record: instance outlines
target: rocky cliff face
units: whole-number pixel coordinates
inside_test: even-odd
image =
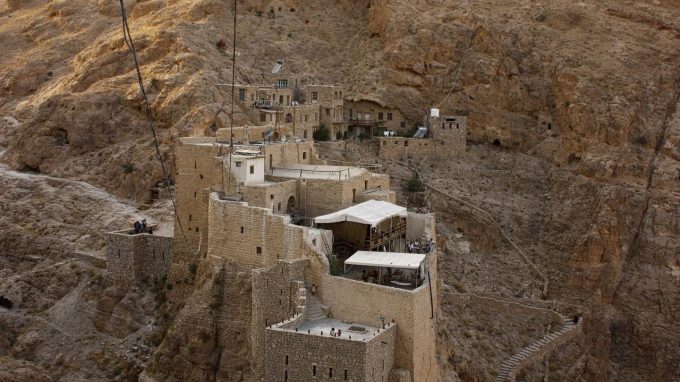
[[[489,211],[549,281],[548,299],[580,306],[589,319],[584,340],[551,359],[553,377],[574,380],[639,380],[666,381],[680,378],[680,338],[675,327],[680,315],[680,209],[680,115],[678,109],[680,86],[680,8],[675,1],[660,0],[644,4],[630,1],[512,1],[375,0],[371,1],[251,0],[239,2],[236,82],[260,83],[275,59],[286,59],[286,69],[329,83],[343,84],[353,98],[367,96],[400,108],[414,124],[431,107],[468,113],[470,151],[465,158],[444,163],[420,163],[428,182]],[[59,254],[73,242],[99,249],[102,236],[88,235],[135,216],[136,211],[94,195],[71,180],[83,181],[117,197],[148,200],[148,188],[163,178],[144,118],[131,58],[123,42],[116,0],[0,1],[0,136],[1,160],[19,172],[5,172],[0,188],[3,295],[9,292],[10,279],[35,267],[59,264]],[[231,4],[221,0],[125,0],[164,157],[172,165],[172,141],[180,135],[208,135],[229,122],[228,108],[231,77]],[[492,225],[443,195],[432,193],[428,201],[441,217],[440,226],[449,254],[441,263],[443,282],[459,289],[503,297],[540,298],[542,285]],[[445,374],[463,380],[483,380],[491,375],[466,363],[465,351],[483,358],[491,368],[507,345],[475,353],[474,338],[440,343]],[[40,366],[27,365],[27,372],[58,377],[59,365],[39,341],[29,348],[17,341],[3,344],[0,354],[36,360]],[[40,313],[78,289],[78,283],[58,282],[63,288],[40,299],[18,299],[19,309]],[[28,325],[8,316],[4,322],[19,339]],[[180,336],[169,337],[166,349],[184,349]],[[49,289],[45,283],[34,282],[31,297]],[[443,328],[457,327],[460,322],[443,314]],[[95,319],[103,333],[111,333],[105,318]],[[237,108],[233,121],[243,124],[248,117]],[[131,304],[117,292],[109,292],[126,307]],[[407,169],[390,167],[397,180]],[[86,229],[76,223],[88,215]],[[105,209],[80,208],[104,203]],[[90,378],[104,378],[109,374],[91,373]],[[457,312],[447,304],[442,312]],[[277,18],[265,17],[272,8]]]

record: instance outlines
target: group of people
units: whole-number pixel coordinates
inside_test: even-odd
[[[431,238],[428,240],[426,240],[421,244],[420,240],[416,240],[415,242],[407,241],[407,249],[408,253],[430,253],[434,249],[436,245],[433,239]]]
[[[144,233],[146,232],[150,234],[153,234],[151,226],[147,231],[147,226],[146,219],[142,219],[141,224],[139,221],[135,221],[133,225],[134,230],[134,234]]]
[[[330,332],[330,336],[335,337],[340,337],[342,333],[342,332],[339,328],[336,332],[335,328],[332,328]]]

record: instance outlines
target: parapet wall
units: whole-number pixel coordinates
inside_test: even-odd
[[[132,234],[127,230],[107,233],[107,269],[114,280],[124,284],[130,283],[135,284],[163,279],[167,276],[172,260],[173,237],[145,234]]]
[[[417,158],[417,157],[430,156],[444,159],[457,157],[465,153],[466,149],[465,137],[463,136],[458,140],[447,140],[432,138],[414,138],[392,137],[378,137],[379,145],[378,154],[381,159],[400,159],[412,157]]]
[[[413,381],[424,381],[437,380],[437,364],[435,348],[435,320],[431,313],[436,310],[436,299],[431,299],[429,282],[414,290],[406,290],[368,283],[335,276],[328,276],[323,286],[323,302],[331,306],[331,311],[335,318],[360,322],[379,327],[381,323],[380,316],[385,317],[386,322],[394,321],[397,325],[397,333],[394,362],[396,367],[411,370]]]
[[[303,333],[281,328],[269,328],[264,332],[267,344],[265,381],[313,381],[324,380],[347,381],[386,381],[393,366],[393,357],[396,335],[396,325],[389,325],[367,341]]]

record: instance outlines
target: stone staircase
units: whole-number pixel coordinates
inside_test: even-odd
[[[527,346],[502,363],[498,374],[494,382],[514,382],[520,371],[525,367],[544,358],[558,347],[564,344],[581,332],[581,328],[583,321],[582,317],[576,325],[571,318],[563,317],[562,325],[558,331],[549,334]]]
[[[323,305],[320,300],[317,296],[313,296],[309,290],[307,290],[306,297],[306,313],[305,311],[307,321],[312,321],[320,319],[327,317],[328,307]]]

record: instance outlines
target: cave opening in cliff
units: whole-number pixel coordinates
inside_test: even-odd
[[[13,305],[12,301],[1,295],[0,296],[0,306],[1,306],[9,310],[11,310],[13,306]]]
[[[493,144],[495,146],[500,147],[501,145],[501,143],[499,139],[494,139]]]

